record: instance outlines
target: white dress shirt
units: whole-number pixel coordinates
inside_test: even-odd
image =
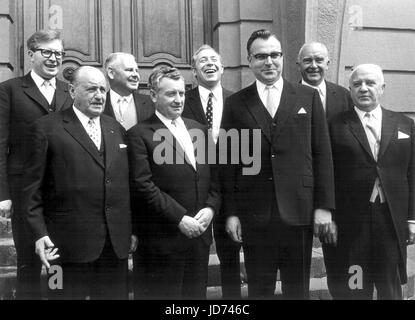
[[[113,106],[114,113],[117,121],[127,130],[137,124],[137,116],[135,103],[133,98],[133,94],[128,95],[123,97],[111,89],[110,90],[111,105]],[[127,101],[124,103],[119,101],[123,99],[123,98]]]
[[[213,115],[212,128],[212,135],[216,144],[219,135],[222,117],[223,111],[223,92],[222,88],[220,84],[219,84],[212,90],[207,89],[201,86],[198,86],[199,93],[201,100],[202,106],[205,114],[206,114],[208,99],[211,92],[213,93],[212,100],[212,106],[213,110],[212,111]]]
[[[48,101],[49,105],[52,103],[56,88],[56,78],[54,77],[48,80],[45,79],[41,77],[33,70],[32,70],[30,74],[33,80],[38,88],[42,94],[46,99]],[[44,85],[45,81],[48,81],[49,85],[48,87],[44,87],[46,86]]]
[[[269,91],[268,86],[269,88],[269,86],[263,83],[258,80],[256,80],[257,91],[260,98],[264,106],[267,107],[267,102]],[[272,87],[276,88],[277,93],[276,91],[275,103],[279,106],[281,98],[281,96],[283,88],[283,78],[281,77],[270,87]],[[274,111],[277,112],[277,110]]]
[[[99,141],[96,143],[98,144],[97,148],[99,149],[101,144],[101,137],[102,135],[100,121],[100,116],[91,118],[87,116],[74,106],[73,105],[73,109],[77,117],[81,123],[88,135],[89,130],[88,123],[90,119],[93,120],[97,129],[99,134],[98,137]],[[94,143],[95,145],[95,142],[91,139]]]

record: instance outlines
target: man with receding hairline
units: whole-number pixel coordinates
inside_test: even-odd
[[[108,91],[104,113],[114,118],[127,130],[139,122],[149,118],[154,112],[154,106],[149,96],[141,94],[138,91],[140,77],[137,63],[134,56],[128,53],[119,52],[109,54],[104,64],[104,70],[110,85],[110,90]]]
[[[378,65],[370,64],[358,65],[352,72],[349,83],[354,108],[334,117],[329,124],[335,172],[336,204],[335,218],[338,227],[337,252],[345,259],[338,261],[339,266],[336,270],[343,281],[342,298],[359,299],[372,299],[375,287],[378,299],[402,299],[401,285],[407,282],[406,265],[406,244],[414,244],[415,230],[415,128],[413,120],[396,112],[389,111],[381,106],[380,101],[385,89],[385,84],[382,70]]]
[[[107,84],[104,74],[98,69],[86,66],[78,69],[74,72],[69,92],[74,100],[72,108],[40,119],[33,125],[33,134],[29,142],[29,160],[25,166],[24,204],[28,224],[35,236],[36,253],[43,264],[48,268],[52,265],[60,265],[63,271],[63,289],[49,290],[50,298],[69,299],[128,299],[127,277],[128,273],[128,253],[135,250],[136,242],[131,233],[131,216],[129,192],[127,147],[124,140],[125,131],[116,120],[103,114],[107,89]]]
[[[24,76],[11,79],[0,84],[0,216],[11,216],[12,224],[13,238],[17,256],[17,272],[16,299],[40,299],[40,278],[41,266],[35,252],[31,235],[26,231],[22,207],[22,182],[23,166],[27,158],[27,144],[28,138],[31,134],[29,127],[37,119],[45,115],[71,107],[72,100],[68,93],[67,84],[61,81],[56,77],[62,65],[64,54],[63,41],[59,32],[54,30],[38,30],[27,39],[28,54],[31,64],[31,71]]]

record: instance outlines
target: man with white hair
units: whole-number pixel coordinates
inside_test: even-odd
[[[140,77],[137,63],[134,56],[128,53],[119,52],[109,54],[104,64],[104,70],[110,85],[110,89],[107,95],[106,104],[104,113],[114,118],[127,130],[139,122],[148,119],[154,112],[154,106],[149,96],[141,94],[138,91]]]
[[[378,299],[402,299],[401,284],[406,283],[406,243],[414,243],[415,227],[415,199],[414,195],[415,185],[415,128],[412,120],[401,114],[384,109],[380,104],[380,99],[384,92],[385,84],[381,67],[371,64],[364,64],[356,67],[351,74],[349,84],[354,105],[354,109],[342,113],[332,119],[329,124],[335,172],[336,200],[335,218],[338,226],[337,251],[346,258],[340,269],[343,279],[344,298],[359,299],[372,299],[375,286]]]

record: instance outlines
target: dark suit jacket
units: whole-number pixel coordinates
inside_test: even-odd
[[[131,186],[131,190],[133,198],[133,215],[138,227],[137,233],[142,240],[142,245],[140,249],[149,251],[153,253],[166,254],[186,250],[192,241],[184,236],[179,229],[178,225],[184,215],[195,216],[199,210],[207,206],[211,207],[217,212],[220,205],[216,182],[212,178],[213,174],[210,165],[197,163],[197,170],[184,161],[182,149],[174,137],[155,114],[151,118],[135,126],[128,131]],[[163,145],[171,149],[166,156],[174,154],[171,163],[156,164],[158,158],[154,155],[158,154]],[[193,120],[183,118],[188,130],[197,129],[202,132],[206,141],[208,136],[206,127]],[[210,244],[212,240],[211,227],[201,235],[206,244]],[[179,150],[179,155],[176,155],[176,150]]]
[[[327,90],[326,97],[326,117],[329,121],[334,116],[342,112],[352,109],[354,105],[351,98],[349,90],[343,87],[338,85],[331,82],[326,81],[326,86]]]
[[[119,258],[127,258],[131,232],[131,218],[128,177],[128,162],[127,149],[123,148],[125,132],[115,120],[105,115],[101,115],[101,126],[105,156],[100,154],[71,107],[70,109],[42,118],[35,122],[30,143],[30,157],[25,167],[24,192],[25,196],[24,207],[27,214],[27,220],[37,239],[48,235],[57,247],[64,262],[86,263],[96,260],[100,255],[104,246],[108,232],[114,251]]]
[[[137,92],[133,92],[133,97],[136,108],[137,118],[137,122],[143,121],[147,119],[153,115],[155,111],[153,102],[152,102],[150,97],[146,95],[140,94]],[[106,105],[103,113],[115,119],[115,114],[111,101],[110,92],[107,92]]]
[[[192,119],[197,121],[202,124],[207,125],[206,116],[202,105],[198,87],[197,87],[190,90],[185,93],[185,104],[182,116],[186,118]],[[223,88],[223,100],[224,106],[226,99],[233,93]]]
[[[330,121],[329,126],[332,144],[335,173],[336,199],[336,220],[339,232],[339,243],[351,243],[359,231],[359,227],[369,214],[368,209],[370,198],[376,178],[379,177],[390,211],[393,223],[400,245],[402,259],[400,267],[402,280],[406,281],[406,249],[405,242],[407,238],[407,220],[415,220],[415,130],[413,120],[402,115],[382,108],[383,113],[382,124],[381,143],[377,163],[373,158],[364,129],[358,116],[353,109],[337,116]],[[399,139],[400,132],[408,136],[407,138]]]
[[[8,175],[22,175],[24,162],[27,158],[28,138],[31,134],[29,129],[31,124],[39,118],[50,113],[49,106],[47,101],[37,87],[29,72],[26,76],[8,80],[0,84],[0,201],[4,200],[11,199],[8,180]],[[62,81],[56,80],[56,111],[68,108],[72,105],[72,100],[68,92],[68,85]]]
[[[334,209],[334,187],[331,151],[326,121],[320,98],[316,90],[305,86],[284,80],[284,85],[280,105],[273,121],[263,105],[257,92],[256,83],[238,92],[227,99],[223,123],[225,129],[235,128],[239,131],[246,129],[250,129],[250,150],[252,150],[252,129],[260,129],[261,133],[258,141],[253,142],[261,145],[260,154],[256,156],[256,160],[260,162],[260,172],[256,175],[242,175],[242,167],[251,165],[244,165],[240,162],[235,166],[229,165],[225,166],[224,212],[228,216],[234,215],[239,217],[245,230],[261,225],[266,225],[270,220],[272,212],[271,204],[276,203],[282,220],[288,225],[297,226],[307,226],[312,224],[313,210],[317,208]]]

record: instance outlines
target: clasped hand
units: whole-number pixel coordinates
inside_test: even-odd
[[[180,230],[186,237],[190,238],[194,238],[198,237],[206,231],[210,224],[212,220],[214,213],[213,209],[208,207],[202,209],[197,213],[195,217],[192,217],[185,215],[180,222],[178,226]]]

